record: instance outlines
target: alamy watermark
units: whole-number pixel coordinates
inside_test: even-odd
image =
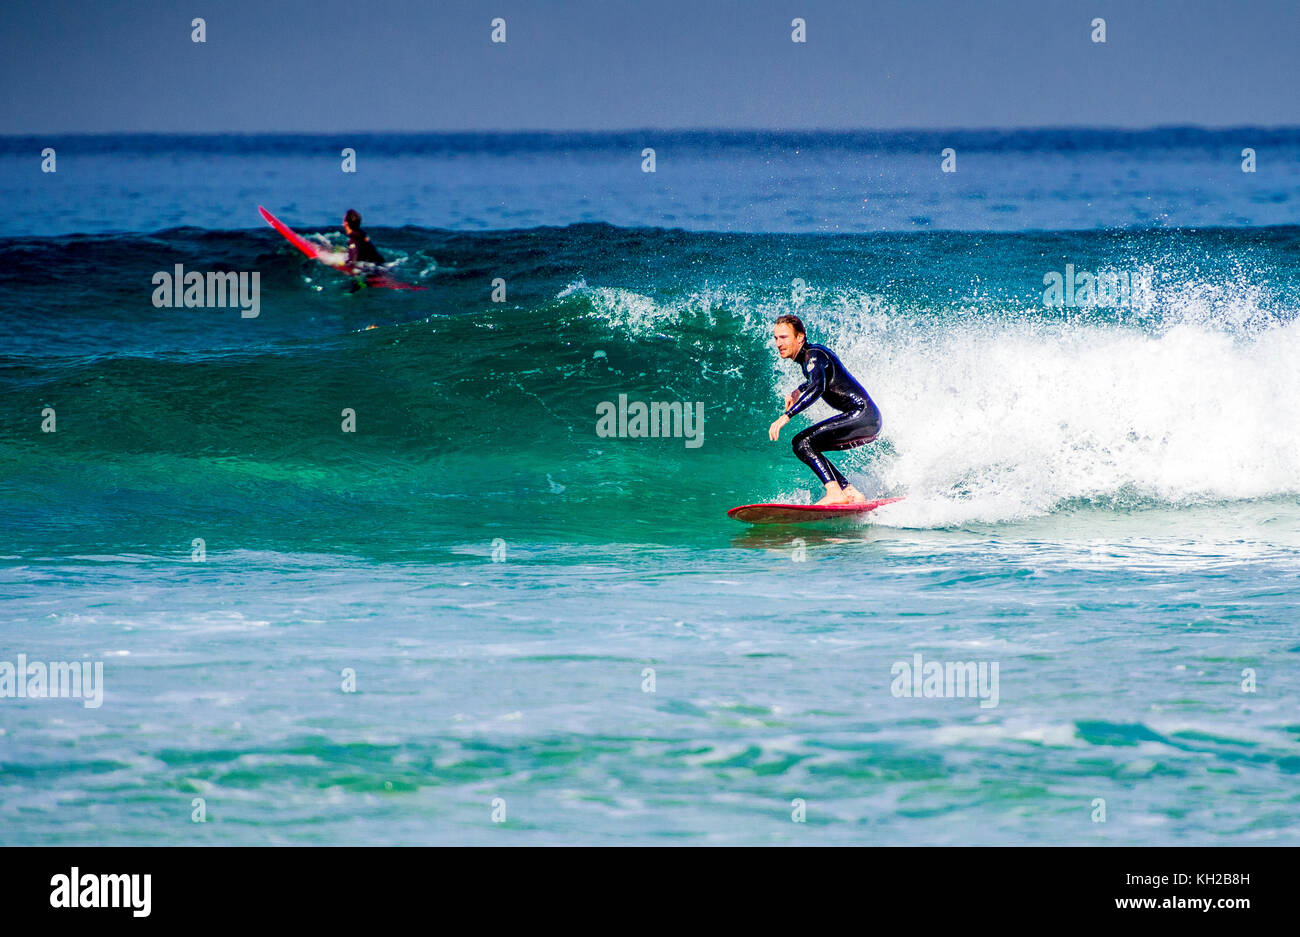
[[[915,653],[911,662],[897,660],[891,667],[891,673],[894,677],[890,689],[892,696],[900,698],[980,698],[980,708],[995,708],[999,701],[999,661],[923,661],[921,653]]]
[[[173,272],[159,271],[152,276],[151,282],[155,287],[151,301],[156,308],[241,308],[241,318],[256,318],[260,313],[260,272],[234,271],[185,272],[182,264],[175,264]]]
[[[103,701],[103,661],[81,661],[77,662],[55,661],[50,662],[28,661],[25,654],[18,654],[16,663],[0,660],[0,698],[81,698],[85,708],[99,708]]]
[[[609,401],[601,401],[596,407],[597,416],[596,435],[602,438],[685,438],[685,448],[699,448],[704,442],[704,403],[700,403],[628,401],[627,394],[619,394],[617,405]]]
[[[69,874],[56,874],[51,879],[50,905],[54,908],[129,908],[136,918],[148,917],[151,912],[151,874],[83,874],[77,866],[72,866]]]
[[[1064,272],[1050,271],[1043,276],[1044,291],[1042,297],[1043,305],[1047,307],[1115,307],[1144,305],[1151,298],[1151,286],[1149,277],[1141,273],[1118,270],[1100,270],[1096,274],[1086,271],[1076,272],[1073,264],[1067,264]]]

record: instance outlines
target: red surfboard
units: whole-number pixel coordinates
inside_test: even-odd
[[[883,505],[903,500],[901,496],[862,503],[833,505],[802,505],[771,503],[754,504],[735,507],[727,512],[729,517],[752,524],[787,524],[802,523],[863,515]]]
[[[380,272],[369,273],[337,259],[338,253],[327,249],[300,236],[263,207],[259,205],[258,210],[262,218],[303,254],[326,265],[348,276],[364,277],[366,285],[403,290],[424,290],[424,287],[405,283]]]

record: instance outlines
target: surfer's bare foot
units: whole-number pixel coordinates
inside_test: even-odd
[[[835,495],[829,494],[824,498],[818,502],[812,502],[815,504],[851,504],[849,496],[841,492],[842,493]]]
[[[837,482],[831,482],[826,485],[826,495],[815,503],[817,505],[832,505],[849,503],[850,499],[847,493],[841,488]]]
[[[867,500],[863,494],[852,485],[850,485],[846,488],[842,490],[847,497],[849,503],[865,503]]]

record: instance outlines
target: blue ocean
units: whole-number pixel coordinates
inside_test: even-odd
[[[0,530],[0,844],[865,844],[1300,845],[1300,128],[926,132],[7,137],[0,140],[0,196],[9,211],[0,250]],[[726,516],[736,504],[815,501],[821,485],[790,449],[793,433],[833,412],[820,402],[771,442],[767,430],[802,375],[772,350],[773,319],[800,315],[812,340],[832,347],[881,407],[884,428],[875,443],[830,457],[868,497],[903,497],[860,519],[752,527]],[[304,236],[340,246],[343,211],[355,207],[395,278],[422,290],[366,288],[300,254],[257,215],[262,204]],[[257,274],[257,306],[157,304],[157,276],[181,269]],[[639,404],[702,414],[690,430],[601,432],[600,411]],[[57,669],[84,678],[65,695],[49,692]]]

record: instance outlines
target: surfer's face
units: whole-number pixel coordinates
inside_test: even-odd
[[[804,340],[803,336],[797,335],[792,326],[786,323],[778,323],[774,329],[774,341],[780,357],[784,359],[796,356],[802,346]]]

